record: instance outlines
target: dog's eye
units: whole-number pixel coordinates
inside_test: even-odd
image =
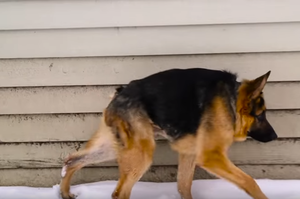
[[[262,114],[256,115],[256,118],[260,121],[262,121],[264,118],[264,112],[260,113]]]

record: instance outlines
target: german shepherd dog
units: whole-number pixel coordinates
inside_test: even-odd
[[[132,81],[125,87],[118,88],[112,100],[103,112],[99,129],[86,144],[85,148],[72,154],[65,159],[60,187],[62,199],[70,199],[75,197],[70,191],[70,181],[74,172],[89,164],[118,159],[120,177],[117,186],[112,195],[112,199],[130,199],[132,187],[138,181],[151,165],[155,148],[155,136],[159,134],[167,138],[170,142],[171,148],[179,154],[177,182],[178,191],[183,199],[192,199],[191,188],[195,166],[199,166],[214,175],[235,184],[255,199],[268,199],[253,178],[246,174],[232,163],[228,157],[227,152],[233,141],[245,141],[248,135],[259,142],[268,142],[276,139],[277,135],[266,118],[266,108],[262,90],[266,83],[271,71],[253,80],[244,80],[238,83],[236,74],[225,71],[212,70],[197,68],[190,69],[173,69],[157,73],[142,79]]]

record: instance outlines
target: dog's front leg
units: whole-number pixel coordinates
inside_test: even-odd
[[[193,175],[194,177],[195,163],[195,155],[183,154],[179,154],[178,172],[177,177],[178,192],[180,193],[182,199],[192,199],[191,189],[192,185]]]
[[[242,189],[252,197],[255,199],[268,199],[258,186],[254,179],[245,173],[231,162],[224,153],[216,151],[212,151],[214,152],[208,152],[204,154],[200,155],[202,156],[197,159],[197,164],[209,172],[219,177],[229,181],[235,184]]]

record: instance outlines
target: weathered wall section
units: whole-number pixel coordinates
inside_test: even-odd
[[[131,79],[140,78],[155,72],[172,68],[180,68],[203,67],[215,69],[227,69],[239,73],[239,78],[254,78],[272,69],[270,78],[265,90],[269,119],[280,136],[279,140],[266,144],[262,144],[251,140],[233,145],[229,157],[245,171],[256,178],[291,179],[300,177],[300,69],[300,2],[296,0],[253,1],[241,0],[230,0],[225,2],[164,0],[160,1],[71,0],[67,1],[44,0],[32,1],[28,0],[10,1],[0,0],[0,177],[0,185],[51,186],[59,182],[62,160],[67,154],[79,149],[97,128],[100,115],[116,85],[128,83]],[[143,180],[158,181],[175,181],[177,157],[164,140],[159,140],[153,168],[144,176]],[[115,161],[82,169],[74,179],[74,183],[118,179]],[[211,178],[205,172],[198,170],[195,178]]]

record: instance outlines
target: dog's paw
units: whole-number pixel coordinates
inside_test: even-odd
[[[69,193],[61,193],[61,198],[64,199],[76,199],[77,196],[73,194]]]

